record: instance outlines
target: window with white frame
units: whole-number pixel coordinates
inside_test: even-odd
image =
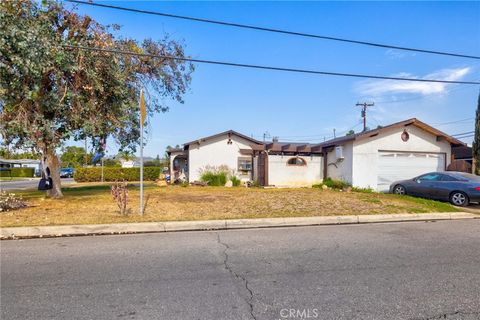
[[[251,157],[239,157],[238,160],[238,170],[240,173],[247,174],[252,170],[252,161]]]

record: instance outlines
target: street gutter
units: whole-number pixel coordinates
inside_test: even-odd
[[[143,223],[131,223],[80,225],[48,226],[16,227],[8,227],[0,229],[0,240],[17,239],[60,237],[77,236],[102,235],[167,232],[190,231],[221,230],[261,228],[332,225],[375,223],[394,222],[423,221],[452,220],[469,219],[480,219],[480,215],[464,212],[448,212],[443,213],[401,214],[357,215],[303,217],[270,218],[250,219],[237,219],[190,221],[147,222]]]

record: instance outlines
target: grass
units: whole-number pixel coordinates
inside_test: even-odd
[[[23,180],[34,179],[31,177],[0,177],[0,181],[10,181]]]
[[[331,190],[321,190],[314,188],[284,189],[236,188],[214,187],[189,187],[183,188],[179,186],[159,187],[152,183],[145,184],[145,194],[148,199],[145,216],[138,216],[139,198],[138,184],[129,185],[130,202],[128,206],[131,212],[127,217],[120,215],[110,193],[110,183],[103,184],[81,184],[63,188],[64,197],[58,200],[45,198],[44,193],[39,191],[27,192],[15,192],[28,201],[30,207],[0,214],[0,227],[79,224],[94,224],[161,221],[221,219],[335,215],[406,213],[449,212],[459,211],[447,203],[405,196],[375,193],[343,192]]]

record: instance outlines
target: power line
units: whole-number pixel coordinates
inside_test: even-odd
[[[247,68],[268,70],[289,72],[311,74],[359,78],[382,79],[404,81],[427,82],[442,83],[465,84],[480,84],[480,82],[468,81],[456,81],[432,79],[404,78],[361,74],[345,73],[321,71],[304,69],[300,69],[279,67],[259,65],[246,64],[221,61],[207,60],[173,56],[165,55],[160,55],[145,53],[139,53],[119,50],[94,47],[77,46],[69,45],[63,45],[65,48],[113,53],[117,54],[137,56],[185,61],[199,63]]]
[[[452,121],[448,122],[440,123],[432,123],[432,125],[440,126],[443,125],[453,124],[463,122],[469,121],[475,119],[474,117],[469,117],[471,118],[467,118],[459,120]]]
[[[471,132],[467,132],[455,134],[451,135],[453,136],[460,136],[465,135],[472,134],[475,132],[473,131],[469,131]]]
[[[350,39],[306,33],[277,29],[237,23],[215,20],[194,17],[165,13],[154,11],[137,9],[117,6],[97,3],[74,0],[64,0],[73,3],[82,4],[106,8],[126,11],[138,13],[154,15],[166,17],[219,25],[270,32],[290,35],[327,40],[377,47],[400,50],[417,52],[456,57],[475,59],[480,59],[480,56],[469,55],[465,54],[456,53],[422,49],[398,46]]]

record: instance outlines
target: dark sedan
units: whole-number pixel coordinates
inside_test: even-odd
[[[74,169],[72,168],[61,168],[60,173],[60,177],[63,178],[73,178],[74,173]]]
[[[407,180],[397,181],[391,184],[390,188],[390,192],[396,194],[405,195],[405,194],[438,200],[448,201],[454,205],[459,206],[466,206],[471,202],[480,202],[480,177],[475,175],[461,172],[432,172]]]

